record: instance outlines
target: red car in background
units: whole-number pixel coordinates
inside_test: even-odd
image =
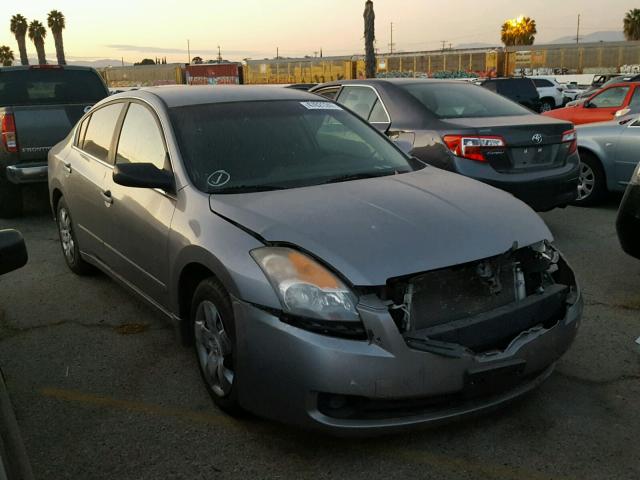
[[[622,111],[619,115],[625,114],[629,111],[640,108],[640,82],[625,82],[614,84],[599,91],[580,104],[550,111],[543,113],[543,115],[563,120],[568,120],[576,125],[613,120],[618,112]]]

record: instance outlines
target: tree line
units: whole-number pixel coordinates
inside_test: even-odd
[[[42,22],[33,19],[30,23],[22,14],[16,14],[11,17],[10,24],[10,31],[14,36],[18,45],[19,56],[21,65],[29,65],[29,61],[27,53],[27,45],[26,38],[28,37],[34,45],[37,54],[38,64],[43,65],[47,64],[45,52],[45,39],[47,35],[47,30]],[[58,65],[66,65],[62,32],[66,26],[65,16],[59,10],[51,10],[47,17],[47,24],[54,40]],[[15,59],[15,55],[9,46],[0,46],[0,63],[3,66],[11,66]]]

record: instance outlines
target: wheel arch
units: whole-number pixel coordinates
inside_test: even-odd
[[[605,184],[607,185],[607,189],[610,190],[610,186],[608,184],[608,180],[609,176],[607,174],[607,170],[601,158],[601,154],[598,153],[595,149],[590,146],[586,145],[578,145],[578,152],[580,155],[585,154],[590,155],[593,159],[597,161],[601,168],[604,176]]]

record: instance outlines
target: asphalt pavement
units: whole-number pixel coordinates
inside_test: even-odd
[[[76,277],[66,268],[46,202],[46,192],[32,188],[27,215],[19,220],[0,220],[0,228],[17,228],[24,234],[31,258],[27,267],[0,278],[0,360],[36,479],[157,479],[308,478],[497,480],[636,480],[640,478],[640,353],[634,339],[640,336],[640,262],[625,255],[618,245],[614,227],[618,197],[595,209],[566,208],[542,215],[575,270],[586,299],[584,320],[573,347],[561,361],[552,377],[538,390],[506,408],[486,416],[432,429],[368,439],[337,439],[303,431],[253,417],[232,420],[214,407],[201,381],[193,352],[180,344],[172,326],[106,276]]]

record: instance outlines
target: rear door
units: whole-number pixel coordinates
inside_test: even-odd
[[[106,235],[106,221],[107,207],[103,193],[104,182],[107,175],[111,176],[112,168],[110,161],[115,129],[123,110],[124,102],[115,102],[99,108],[83,120],[78,129],[74,145],[64,162],[65,177],[64,194],[70,209],[80,247],[83,252],[91,255],[104,263],[106,259],[103,242]]]
[[[157,189],[124,187],[113,182],[112,176],[107,176],[104,189],[111,200],[105,220],[108,225],[108,235],[105,241],[105,245],[113,259],[113,270],[148,298],[162,307],[168,307],[167,283],[168,279],[168,261],[167,254],[169,230],[176,203],[174,195]],[[151,163],[161,169],[171,170],[164,135],[156,113],[144,103],[132,102],[127,109],[119,136],[114,143],[116,144],[115,164],[132,163]]]
[[[574,122],[576,124],[606,121],[613,119],[616,112],[628,104],[631,93],[631,85],[618,85],[604,89],[592,97],[582,106],[577,108],[577,115]]]

